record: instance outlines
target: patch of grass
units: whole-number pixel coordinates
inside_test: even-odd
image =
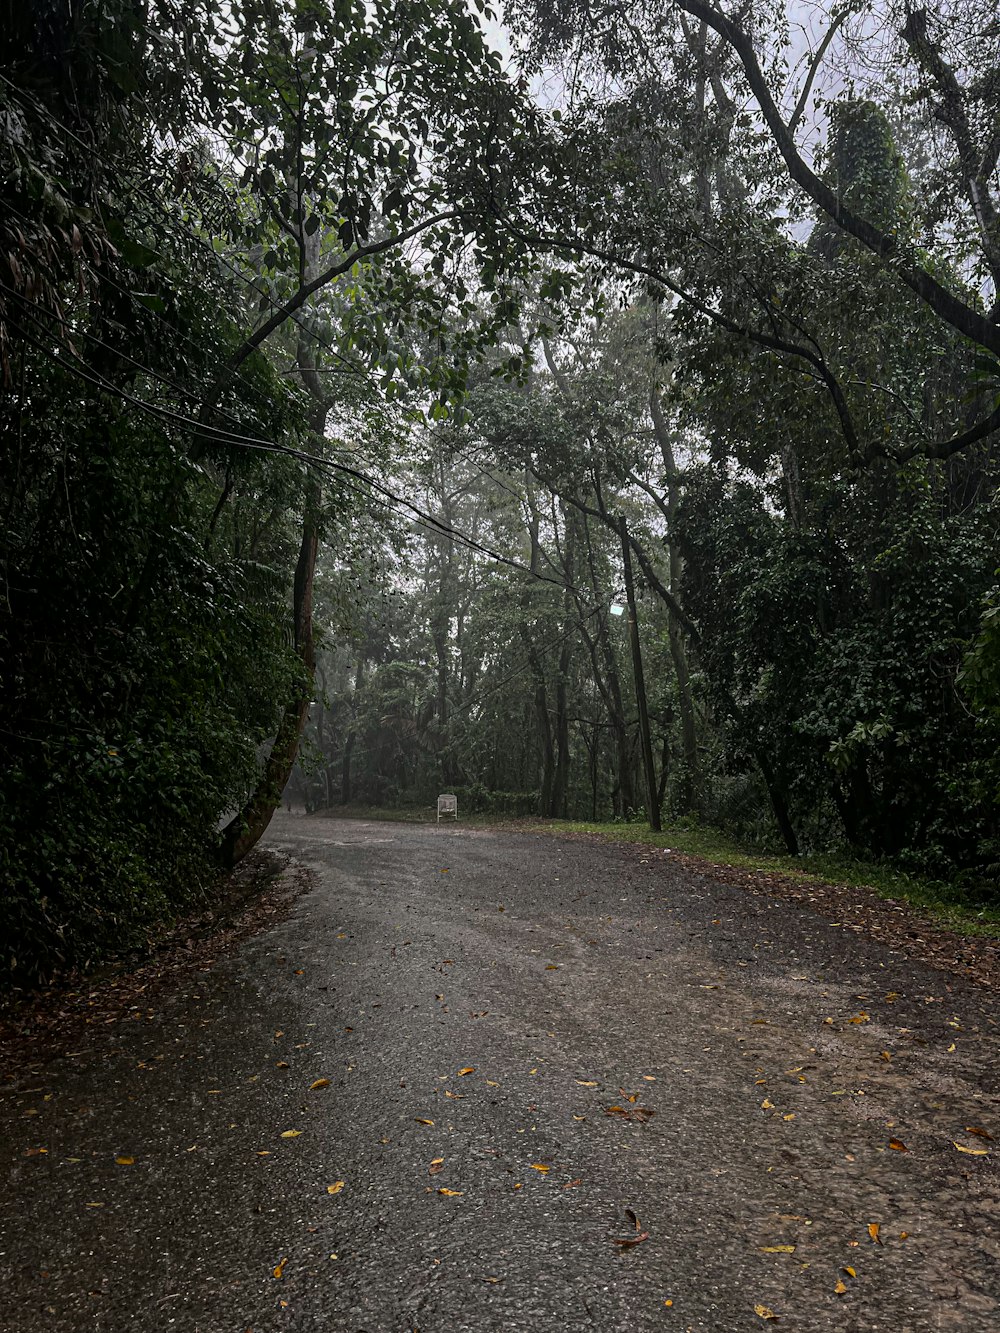
[[[357,804],[335,806],[315,811],[310,817],[325,818],[334,818],[427,824],[436,824],[436,805],[416,806],[382,807]],[[469,827],[489,827],[511,822],[508,818],[486,814],[463,814],[460,810],[457,825]],[[452,815],[441,817],[441,825],[457,823]]]
[[[807,882],[829,883],[870,889],[883,898],[902,900],[941,919],[941,925],[960,933],[1000,936],[1000,905],[989,888],[916,876],[885,863],[866,862],[843,854],[822,853],[797,856],[777,855],[747,849],[719,830],[687,821],[676,823],[656,834],[643,824],[598,823],[551,821],[534,825],[538,830],[552,832],[590,832],[612,840],[660,847],[739,869],[781,874]]]

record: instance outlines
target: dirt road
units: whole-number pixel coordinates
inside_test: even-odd
[[[992,1133],[1000,1137],[997,1015],[992,996],[795,905],[710,881],[650,850],[526,834],[279,815],[268,841],[309,865],[313,884],[287,919],[128,1023],[88,1034],[75,1052],[8,1081],[0,1111],[6,1183],[0,1213],[0,1327],[8,1333],[357,1333],[456,1333],[461,1330],[685,1330],[732,1333],[775,1325],[790,1330],[995,1333],[1000,1327],[1000,1203]]]

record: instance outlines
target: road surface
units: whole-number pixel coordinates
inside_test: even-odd
[[[1000,1328],[1000,1204],[992,1134],[1000,1135],[996,1010],[991,996],[794,904],[712,882],[653,850],[551,836],[278,815],[268,841],[311,867],[312,885],[285,920],[126,1022],[88,1033],[73,1052],[8,1080],[0,1110],[5,1177],[0,1220],[3,1333],[454,1333],[491,1330],[686,1330],[721,1333],[758,1329],[994,1333]]]

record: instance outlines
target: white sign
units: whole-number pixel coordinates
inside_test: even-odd
[[[437,801],[437,822],[440,822],[441,814],[452,814],[457,821],[457,797],[453,794],[440,794]]]

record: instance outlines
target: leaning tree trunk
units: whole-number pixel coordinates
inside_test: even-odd
[[[320,502],[320,485],[317,478],[310,486],[306,497],[301,543],[295,572],[293,602],[294,646],[303,668],[286,703],[273,745],[256,788],[240,812],[223,831],[220,856],[224,865],[231,869],[252,849],[266,830],[292,772],[312,697],[315,657],[312,615],[314,582],[319,540],[318,521]]]

